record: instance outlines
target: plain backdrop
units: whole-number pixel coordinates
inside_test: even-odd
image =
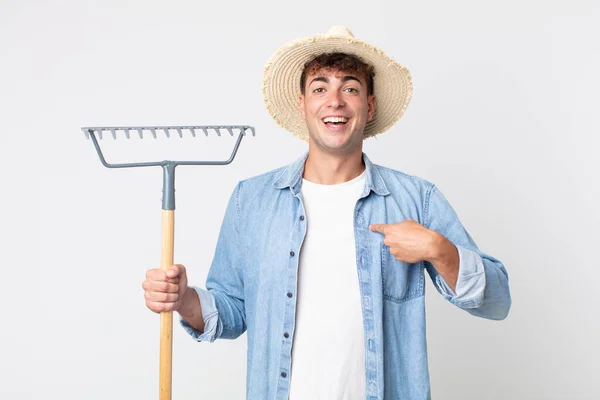
[[[3,313],[0,330],[0,399],[158,399],[159,317],[145,308],[141,284],[147,269],[160,266],[161,169],[110,170],[103,167],[81,126],[223,124],[248,124],[256,127],[256,137],[245,138],[234,163],[226,167],[178,168],[176,183],[177,193],[175,260],[188,266],[191,284],[204,285],[228,197],[238,181],[294,161],[308,146],[276,125],[264,107],[261,91],[263,66],[274,51],[288,41],[326,31],[333,25],[347,25],[356,36],[381,48],[412,72],[415,93],[404,117],[387,134],[365,141],[365,151],[374,162],[435,182],[449,200],[480,248],[503,261],[508,271],[513,304],[507,320],[493,321],[473,317],[442,299],[427,277],[428,346],[433,399],[596,399],[600,390],[600,326],[598,309],[600,194],[599,132],[600,4],[594,1],[518,1],[488,2],[471,0],[303,2],[265,1],[0,1],[0,76],[1,244],[0,297]],[[176,323],[174,331],[173,399],[243,399],[245,391],[246,335],[234,341],[195,343]],[[232,141],[224,136],[220,142],[202,138],[165,141],[104,140],[108,159],[157,159],[159,152],[181,147],[186,157],[217,159],[225,156]]]

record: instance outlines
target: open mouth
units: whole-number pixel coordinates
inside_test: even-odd
[[[348,121],[348,118],[344,117],[325,117],[324,119],[323,117],[323,122],[329,127],[337,127],[345,125]]]

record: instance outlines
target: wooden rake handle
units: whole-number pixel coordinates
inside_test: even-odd
[[[172,343],[173,321],[173,311],[160,312],[160,359],[159,382],[159,400],[171,400],[172,392]],[[166,210],[162,209],[162,236],[161,259],[161,269],[166,271],[173,265],[174,259],[174,210]]]

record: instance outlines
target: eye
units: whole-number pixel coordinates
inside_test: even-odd
[[[358,93],[358,90],[357,89],[352,87],[349,87],[345,89],[347,92],[354,93]]]
[[[324,88],[320,87],[318,88],[316,88],[312,91],[315,93],[322,93],[324,92]]]

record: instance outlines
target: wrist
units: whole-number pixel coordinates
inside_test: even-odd
[[[458,250],[454,244],[444,236],[436,232],[432,240],[431,251],[431,257],[427,260],[440,272],[453,272],[458,269],[459,261],[459,257]]]
[[[193,316],[193,297],[195,293],[194,289],[188,286],[187,285],[181,299],[178,311],[180,315],[184,316]]]
[[[437,232],[432,230],[431,240],[429,248],[430,249],[430,253],[426,260],[433,264],[443,263],[447,258],[450,249],[455,246],[445,237],[441,234]]]
[[[182,302],[178,311],[181,317],[193,328],[201,332],[204,332],[204,323],[202,310],[198,294],[194,288],[187,286],[182,297]]]

